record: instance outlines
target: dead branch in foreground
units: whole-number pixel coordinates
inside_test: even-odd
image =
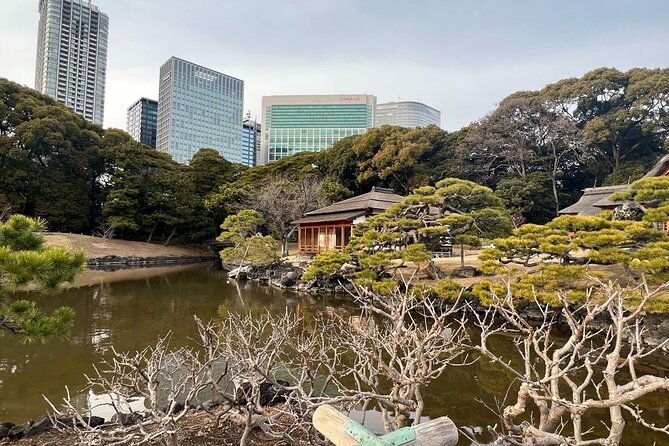
[[[575,306],[563,292],[559,294],[561,307],[554,310],[536,300],[543,319],[538,326],[530,325],[515,307],[510,285],[506,296],[493,296],[493,304],[482,314],[472,313],[481,332],[480,342],[474,346],[480,353],[515,376],[521,382],[514,404],[505,406],[501,415],[505,431],[498,434],[502,444],[551,446],[568,445],[584,446],[591,445],[620,446],[625,422],[622,412],[627,411],[640,423],[652,429],[669,434],[669,426],[656,426],[644,420],[640,410],[632,404],[644,395],[669,388],[669,379],[651,375],[640,375],[636,367],[643,359],[665,345],[647,349],[643,343],[644,328],[642,322],[644,308],[651,298],[667,287],[667,284],[651,291],[646,284],[634,289],[622,288],[615,284],[599,282],[598,286],[590,289],[583,303]],[[522,361],[518,364],[507,361],[490,349],[488,341],[491,337],[501,333],[513,334]],[[584,416],[596,409],[608,409],[609,415],[608,434],[604,437],[595,437],[591,426],[584,426]],[[567,324],[568,334],[566,339],[556,333],[559,317]],[[532,409],[538,412],[539,420],[528,423]]]

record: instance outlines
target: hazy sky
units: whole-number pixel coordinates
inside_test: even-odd
[[[624,70],[633,67],[669,67],[669,1],[665,0],[190,0],[97,0],[93,1],[111,18],[104,127],[125,128],[126,108],[141,96],[157,99],[159,66],[172,55],[245,80],[245,109],[259,116],[261,96],[277,94],[376,94],[378,102],[397,100],[418,100],[441,110],[443,128],[453,131],[483,116],[508,94],[521,89],[536,89],[564,77],[578,76],[599,66],[611,66]],[[38,0],[0,0],[0,75],[33,88],[38,17]]]

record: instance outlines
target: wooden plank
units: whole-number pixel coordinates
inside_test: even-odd
[[[360,443],[345,431],[345,426],[352,420],[331,406],[324,405],[317,408],[313,416],[313,426],[320,432],[331,442],[336,446],[355,446]]]
[[[313,426],[336,446],[380,446],[395,445],[418,446],[455,446],[458,441],[458,431],[454,423],[447,417],[441,417],[416,426],[389,433],[377,438],[372,433],[331,406],[326,405],[318,407],[313,416]],[[410,431],[411,435],[403,435],[402,431]],[[350,433],[355,432],[357,439]]]
[[[413,428],[417,438],[412,442],[407,444],[407,446],[456,446],[459,437],[457,428],[451,419],[447,417],[441,417],[418,425]]]

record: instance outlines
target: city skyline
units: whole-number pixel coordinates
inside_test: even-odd
[[[521,89],[536,89],[565,77],[579,75],[603,65],[626,70],[634,66],[660,67],[669,65],[669,53],[664,49],[669,33],[664,24],[669,13],[669,3],[658,1],[624,2],[593,1],[586,4],[572,0],[554,6],[531,0],[504,5],[488,0],[471,3],[424,1],[388,6],[382,2],[325,1],[256,2],[253,15],[248,16],[244,5],[232,3],[224,6],[211,1],[176,2],[167,0],[160,3],[123,0],[97,0],[93,3],[111,17],[105,117],[105,127],[124,128],[126,108],[139,97],[157,97],[159,68],[166,58],[174,55],[246,80],[245,108],[254,116],[261,117],[260,102],[262,95],[297,94],[337,94],[355,90],[376,95],[380,102],[409,100],[427,103],[441,111],[445,129],[455,130],[487,114],[504,96]],[[0,21],[0,58],[14,62],[3,66],[0,76],[33,87],[38,18],[37,1],[5,0]],[[226,23],[221,33],[216,23]],[[234,20],[230,17],[247,17],[247,20]]]

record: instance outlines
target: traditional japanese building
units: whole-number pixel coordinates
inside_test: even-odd
[[[394,204],[398,203],[404,198],[394,193],[392,189],[373,188],[370,192],[335,203],[329,206],[306,213],[304,217],[292,223],[299,225],[298,238],[299,253],[318,253],[333,249],[343,249],[349,242],[353,226],[362,222],[369,216],[380,214]]]
[[[591,216],[596,215],[605,210],[612,210],[624,203],[620,201],[612,201],[608,198],[613,194],[619,192],[624,192],[629,186],[629,184],[621,185],[586,188],[579,201],[559,211],[559,215],[574,215]],[[669,155],[666,155],[643,177],[646,178],[665,176],[669,176]],[[659,229],[669,231],[669,222],[663,222],[654,225]]]

